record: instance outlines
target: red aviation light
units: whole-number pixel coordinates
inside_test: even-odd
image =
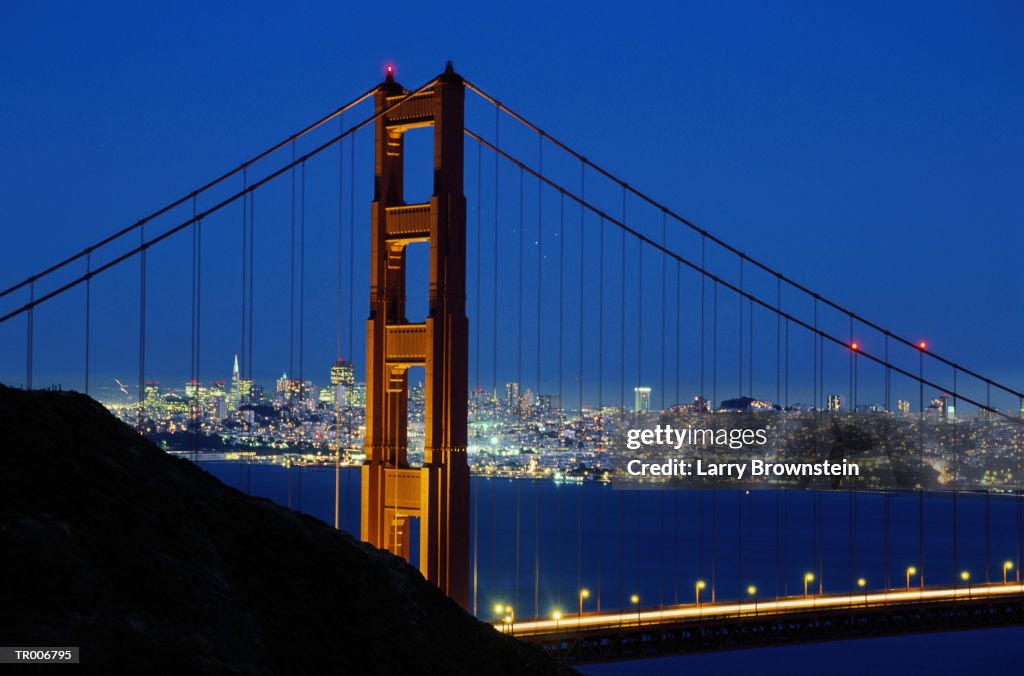
[[[923,340],[921,340],[918,344],[918,348],[923,351],[927,349],[928,345],[927,341]]]
[[[859,351],[860,347],[859,343],[855,342],[851,342],[850,349],[855,352]]]

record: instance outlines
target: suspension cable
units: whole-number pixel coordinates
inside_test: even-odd
[[[40,272],[30,276],[0,292],[1,298],[16,290],[41,279],[59,270],[69,264],[144,226],[148,222],[192,200],[261,160],[311,132],[372,96],[380,85],[376,85],[364,93],[299,131],[279,142],[227,172],[188,193],[124,228],[75,254],[64,259]],[[427,86],[434,84],[435,78]]]
[[[817,293],[767,265],[749,256],[677,213],[643,193],[605,169],[597,165],[559,140],[553,137],[538,126],[512,110],[495,98],[467,80],[464,81],[466,87],[494,106],[573,157],[585,163],[592,169],[650,205],[665,212],[678,222],[710,240],[727,251],[748,261],[760,269],[780,279],[797,290],[820,301],[841,313],[855,318],[869,328],[888,336],[909,347],[917,349],[917,342],[902,337],[865,318],[861,317],[851,310]],[[1007,393],[1024,398],[1024,393],[962,366],[933,352],[928,352],[928,356],[950,366],[956,365],[966,374],[995,386]]]
[[[540,177],[534,170],[505,152],[498,149],[473,131],[466,129],[466,134],[502,156],[508,161],[523,168],[556,190],[562,195],[575,201],[593,213],[602,216],[610,223],[618,227],[622,232],[624,237],[628,234],[633,237],[699,272],[728,290],[741,296],[765,309],[776,312],[775,308],[769,303],[710,272],[701,269],[700,265],[662,246],[657,242],[642,234],[606,212],[582,200],[570,191],[545,177]],[[847,340],[838,338],[813,324],[787,313],[783,313],[784,318],[817,336],[816,347],[822,347],[825,340],[848,349]],[[948,389],[888,362],[861,349],[860,353],[866,358],[920,383],[941,390]],[[961,399],[981,409],[1018,422],[1024,422],[1018,418],[958,393]],[[823,363],[819,375],[819,390],[823,383]],[[814,298],[815,308],[821,298]],[[961,366],[960,372],[967,372]],[[624,372],[622,378],[624,383]]]
[[[293,169],[296,165],[317,155],[336,143],[391,112],[413,97],[437,83],[435,78],[409,93],[389,106],[351,127],[343,133],[329,139],[313,149],[248,186],[245,190],[237,192],[223,199],[207,209],[166,230],[157,236],[148,238],[144,243],[129,250],[84,274],[37,298],[33,296],[29,302],[7,313],[0,317],[0,325],[16,316],[26,313],[41,304],[65,292],[146,250],[202,219],[206,218]],[[34,284],[34,280],[11,288],[20,288],[28,284]],[[89,252],[84,252],[72,258],[76,260]],[[95,251],[98,246],[90,247],[89,251]],[[41,273],[37,278],[45,275]]]

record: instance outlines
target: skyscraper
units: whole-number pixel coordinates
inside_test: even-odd
[[[829,394],[827,401],[828,412],[837,413],[841,411],[842,403],[842,396],[839,394]]]
[[[638,413],[646,413],[650,411],[651,391],[652,391],[650,387],[634,387],[635,403],[634,410]]]
[[[241,402],[241,390],[239,366],[237,352],[234,356],[234,360],[230,383],[225,399],[226,408],[229,413],[237,411]]]
[[[518,382],[506,383],[506,406],[510,409],[518,409],[520,405],[520,386]]]
[[[330,372],[330,381],[334,394],[334,401],[337,405],[343,402],[347,405],[351,406],[355,405],[355,400],[356,394],[354,390],[354,366],[352,362],[342,359],[338,359],[331,365]]]

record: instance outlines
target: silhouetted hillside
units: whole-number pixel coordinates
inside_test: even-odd
[[[559,669],[542,654],[500,634],[468,615],[402,560],[365,545],[319,521],[231,489],[187,461],[167,455],[114,418],[92,399],[76,393],[14,390],[0,387],[0,646],[82,646],[81,663],[107,672],[247,673],[446,674],[559,673]]]

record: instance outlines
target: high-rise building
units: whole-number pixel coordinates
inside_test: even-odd
[[[338,359],[332,365],[330,371],[330,381],[334,394],[334,401],[336,405],[342,402],[349,406],[355,406],[354,377],[354,366],[352,362],[342,359]]]
[[[839,394],[829,394],[827,400],[827,407],[829,412],[836,413],[840,412],[842,407],[842,396]]]
[[[909,415],[910,411],[910,402],[907,400],[898,400],[897,404],[897,408],[898,412],[902,415]]]
[[[286,373],[283,373],[281,377],[276,382],[276,392],[275,399],[280,406],[286,404],[289,398],[290,384],[289,386],[290,381]]]
[[[634,411],[638,413],[646,413],[650,411],[651,393],[651,387],[634,387],[635,401]]]
[[[226,401],[226,390],[224,381],[212,381],[209,386],[209,405],[213,416],[219,419],[227,417],[228,413]]]
[[[318,403],[321,405],[330,407],[334,405],[336,399],[335,398],[338,393],[340,385],[330,388],[323,388],[320,392],[318,398]]]
[[[955,404],[955,400],[946,399],[945,412],[944,420],[949,423],[954,423],[956,417]]]
[[[225,399],[225,403],[229,413],[237,411],[241,402],[241,393],[239,365],[237,352],[234,356],[233,367],[229,387]]]
[[[506,395],[505,404],[510,409],[518,409],[520,402],[520,386],[518,382],[506,383]]]
[[[532,391],[529,388],[525,389],[520,397],[520,407],[525,410],[528,409],[532,409],[536,402],[536,398]]]
[[[254,381],[250,378],[246,378],[244,379],[240,379],[238,383],[239,403],[242,404],[249,404],[254,402]]]

